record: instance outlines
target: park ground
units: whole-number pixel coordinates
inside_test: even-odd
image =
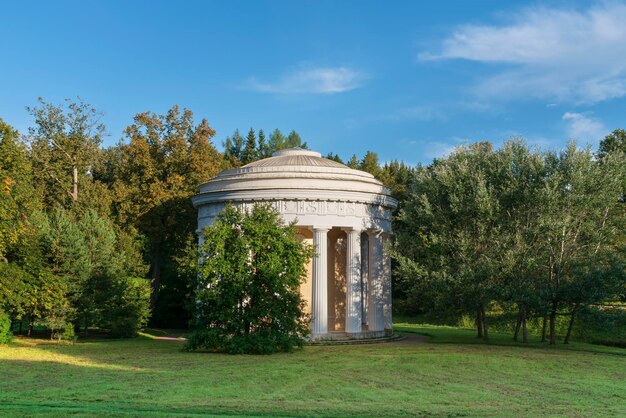
[[[494,334],[489,344],[476,339],[472,330],[404,323],[395,325],[396,331],[427,337],[380,344],[341,346],[309,346],[295,352],[265,356],[189,353],[182,351],[182,344],[155,336],[177,337],[176,333],[150,330],[137,339],[80,341],[74,345],[18,337],[10,346],[0,346],[0,416],[67,415],[89,416],[204,415],[235,416],[400,416],[423,415],[450,416],[626,416],[626,349],[578,343],[550,346],[533,339],[526,345],[512,341],[510,335]]]

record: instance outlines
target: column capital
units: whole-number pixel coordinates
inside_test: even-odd
[[[383,230],[379,229],[371,228],[367,228],[366,231],[369,237],[376,237],[381,235],[385,232]]]
[[[358,227],[341,227],[340,229],[345,232],[347,233],[350,232],[357,232],[359,233],[363,231],[363,229]]]
[[[314,231],[328,231],[333,228],[329,226],[315,226],[316,225],[308,227]]]

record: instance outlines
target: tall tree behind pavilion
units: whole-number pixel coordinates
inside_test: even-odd
[[[307,149],[308,145],[302,139],[298,132],[292,130],[287,137],[278,129],[275,129],[270,135],[269,140],[266,140],[265,133],[261,128],[258,133],[258,143],[253,128],[251,128],[245,140],[240,134],[238,128],[233,132],[232,136],[227,137],[222,143],[224,148],[223,155],[224,162],[222,168],[235,168],[255,161],[261,159],[271,157],[274,152],[284,149],[297,147]]]
[[[103,175],[107,177],[114,194],[116,215],[120,224],[135,227],[146,239],[146,258],[150,265],[150,274],[152,286],[151,301],[154,323],[162,323],[165,318],[182,318],[180,326],[185,324],[186,308],[191,292],[191,278],[180,276],[177,260],[184,255],[190,241],[195,241],[196,213],[189,198],[197,192],[198,185],[218,174],[222,165],[222,158],[211,142],[215,132],[204,118],[198,125],[194,121],[192,111],[174,106],[164,116],[149,112],[141,113],[134,117],[134,123],[124,130],[125,139],[107,152],[107,161]]]
[[[80,99],[73,101],[66,99],[65,104],[57,105],[46,102],[40,98],[38,107],[26,108],[35,119],[35,127],[30,128],[29,139],[33,164],[34,180],[41,190],[45,205],[49,207],[59,204],[64,207],[69,207],[78,202],[83,188],[91,186],[90,171],[95,164],[100,153],[99,147],[107,128],[100,122],[102,114],[93,107]]]
[[[242,154],[241,160],[244,165],[257,160],[259,157],[260,153],[257,149],[257,144],[255,132],[253,128],[250,128],[246,140],[244,148]]]

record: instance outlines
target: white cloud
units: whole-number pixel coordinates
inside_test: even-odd
[[[300,68],[296,70],[285,74],[278,80],[274,82],[260,82],[254,78],[249,80],[250,87],[256,91],[268,93],[293,94],[311,93],[324,94],[331,94],[349,91],[357,88],[361,86],[366,77],[363,73],[357,71],[346,67],[320,67],[318,68]]]
[[[567,133],[569,138],[581,141],[597,141],[605,136],[609,130],[599,121],[591,118],[580,113],[567,112],[561,117],[567,124]]]
[[[391,113],[382,117],[382,119],[391,120],[412,120],[425,121],[446,118],[442,111],[432,106],[423,106],[419,106],[407,107],[398,109]]]
[[[504,99],[526,97],[581,103],[593,103],[626,96],[626,4],[608,3],[581,11],[552,9],[543,7],[526,9],[512,16],[508,23],[500,25],[462,25],[448,38],[444,40],[439,53],[423,53],[418,56],[420,60],[462,59],[493,64],[505,64],[507,69],[500,69],[496,75],[487,77],[474,88],[478,97]]]
[[[449,156],[456,148],[459,144],[452,144],[444,142],[435,141],[431,141],[426,143],[422,145],[422,151],[424,156],[431,159],[438,158],[443,158]]]

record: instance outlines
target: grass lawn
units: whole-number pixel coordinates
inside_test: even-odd
[[[207,415],[334,416],[481,415],[504,416],[530,415],[589,416],[626,416],[626,350],[585,344],[549,346],[533,341],[527,346],[510,341],[510,336],[493,334],[493,341],[487,344],[477,341],[472,331],[455,328],[425,326],[416,324],[397,324],[395,330],[429,335],[428,342],[420,344],[405,342],[348,346],[313,346],[294,353],[265,356],[239,356],[182,352],[180,343],[156,340],[146,336],[131,340],[80,342],[73,346],[18,338],[14,344],[0,347],[0,416],[41,414],[66,415],[71,413],[85,416],[104,415]]]

